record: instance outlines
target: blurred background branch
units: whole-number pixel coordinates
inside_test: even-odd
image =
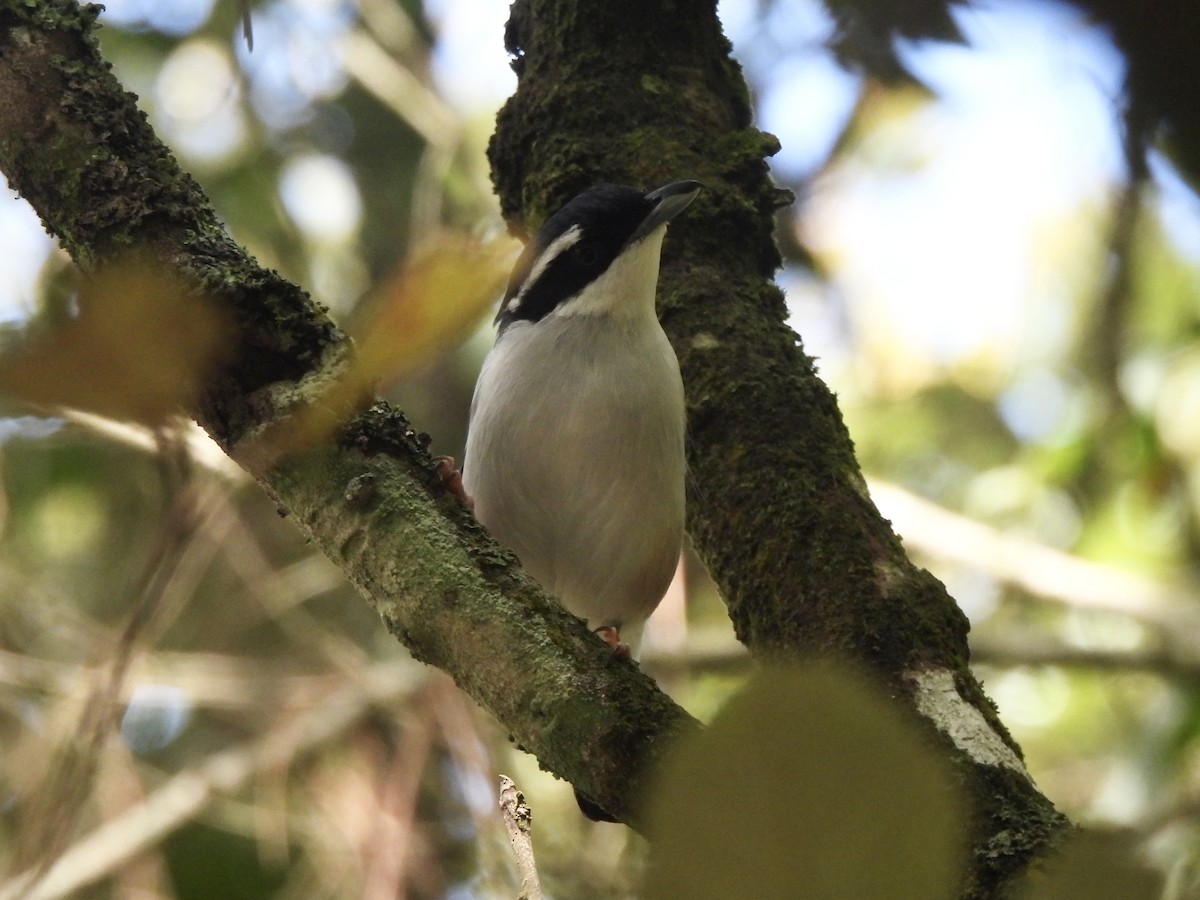
[[[356,673],[356,683],[305,698],[308,709],[273,728],[246,745],[223,750],[174,775],[135,806],[110,819],[75,842],[65,853],[54,847],[54,858],[31,874],[20,875],[0,885],[0,897],[25,900],[60,898],[74,895],[158,846],[171,832],[201,815],[207,805],[244,789],[251,780],[273,770],[286,771],[324,743],[340,739],[376,706],[388,706],[416,690],[423,681],[418,668],[408,660],[374,666]],[[285,698],[295,704],[300,697]]]

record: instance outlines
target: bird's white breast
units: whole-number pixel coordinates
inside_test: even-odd
[[[555,312],[538,323],[512,322],[487,357],[477,385],[463,468],[466,489],[474,497],[476,514],[500,541],[513,549],[529,572],[593,627],[614,624],[636,631],[668,586],[680,553],[684,511],[684,400],[677,360],[653,313],[653,287],[657,274],[657,249],[654,245],[648,316],[630,307],[614,314],[584,305],[573,314]]]

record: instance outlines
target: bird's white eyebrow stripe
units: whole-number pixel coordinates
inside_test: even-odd
[[[524,281],[519,291],[506,306],[505,311],[510,313],[516,311],[524,297],[541,276],[550,263],[565,251],[577,243],[582,237],[581,227],[577,224],[572,226],[552,241],[540,255]]]

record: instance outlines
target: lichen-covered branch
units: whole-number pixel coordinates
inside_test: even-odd
[[[990,897],[1061,833],[1066,823],[1029,780],[1017,748],[968,667],[967,621],[938,580],[909,561],[896,535],[872,503],[834,397],[818,376],[798,337],[788,328],[782,294],[771,278],[780,261],[772,237],[773,213],[787,198],[771,185],[764,157],[775,151],[775,139],[752,128],[746,85],[717,22],[714,2],[680,5],[664,0],[626,0],[601,4],[516,0],[506,36],[521,82],[501,114],[489,154],[505,214],[517,219],[522,210],[535,218],[585,184],[604,179],[650,186],[677,178],[698,178],[706,189],[666,239],[659,312],[680,358],[688,398],[689,466],[696,490],[689,508],[689,531],[722,591],[738,636],[761,659],[837,655],[867,667],[886,683],[943,748],[975,802],[976,867],[966,894]]]
[[[637,826],[650,772],[670,741],[697,725],[629,661],[618,660],[574,617],[537,587],[437,483],[427,453],[401,414],[354,391],[329,391],[352,367],[353,347],[305,292],[257,264],[227,236],[196,183],[181,171],[101,57],[92,34],[97,8],[60,0],[29,3],[0,1],[0,168],[84,270],[96,270],[131,253],[169,270],[185,289],[160,302],[215,304],[231,324],[232,351],[191,412],[219,444],[253,474],[301,529],[339,565],[415,656],[450,673],[464,690],[502,722],[517,743],[616,816]],[[315,407],[335,426],[322,431],[292,427]]]

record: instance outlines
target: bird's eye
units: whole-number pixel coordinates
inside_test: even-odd
[[[587,268],[592,268],[596,266],[600,259],[600,250],[594,243],[586,242],[582,242],[575,247],[575,257],[577,262],[581,265]]]

